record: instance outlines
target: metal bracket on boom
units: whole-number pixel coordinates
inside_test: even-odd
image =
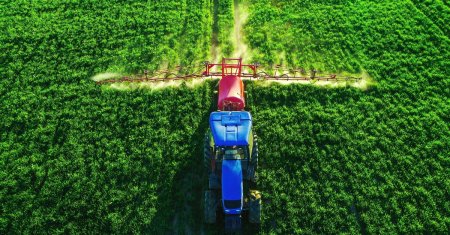
[[[207,77],[212,76],[221,76],[223,77],[228,75],[232,75],[240,77],[251,77],[256,78],[258,77],[257,72],[257,68],[259,67],[259,63],[249,64],[242,64],[242,58],[237,59],[229,58],[223,58],[222,63],[218,64],[213,64],[208,61],[204,61],[205,70],[202,75]],[[247,67],[251,69],[253,73],[249,74],[247,73],[243,73],[242,70],[243,67]],[[221,68],[221,72],[211,72],[211,69],[216,66]]]

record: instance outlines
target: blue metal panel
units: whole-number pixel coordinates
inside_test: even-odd
[[[241,161],[239,160],[222,160],[222,201],[225,213],[228,214],[238,214],[242,211],[243,201],[243,181]],[[237,200],[241,201],[238,206],[234,208],[227,208],[225,201],[235,201]]]
[[[252,118],[249,112],[240,111],[238,112],[215,112],[211,113],[210,118],[210,125],[213,136],[214,141],[216,146],[244,146],[249,145],[249,141],[250,133],[252,125]]]

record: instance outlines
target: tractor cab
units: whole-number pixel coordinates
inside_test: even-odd
[[[212,157],[215,162],[216,167],[218,171],[224,174],[222,171],[224,162],[227,164],[232,161],[239,161],[240,166],[243,177],[247,179],[251,176],[249,174],[252,169],[249,169],[252,158],[251,154],[253,150],[252,118],[249,112],[243,111],[234,111],[232,112],[226,111],[220,112],[213,112],[210,117],[211,138],[211,149]]]

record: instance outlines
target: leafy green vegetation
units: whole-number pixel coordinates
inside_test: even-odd
[[[164,63],[190,63],[206,58],[211,36],[210,1],[109,1],[12,1],[0,3],[0,30],[4,33],[0,35],[1,60],[0,73],[0,201],[0,233],[90,233],[94,232],[115,233],[156,233],[173,230],[171,221],[186,205],[197,205],[202,190],[187,189],[194,192],[190,198],[179,192],[184,187],[181,182],[187,174],[201,171],[192,157],[201,155],[202,139],[207,127],[207,119],[212,107],[213,94],[207,84],[195,89],[185,87],[152,91],[120,92],[99,87],[90,80],[93,75],[106,71],[132,71],[146,68],[153,69]],[[202,179],[196,175],[190,182],[198,182]],[[179,221],[193,222],[185,218],[181,213]]]
[[[449,111],[449,83],[450,47],[448,38],[423,14],[409,1],[277,1],[271,5],[266,1],[251,1],[253,5],[247,33],[251,45],[259,50],[259,59],[268,63],[283,63],[282,58],[277,58],[277,53],[284,52],[287,64],[306,68],[313,67],[329,71],[366,69],[379,84],[364,92],[353,89],[321,89],[302,85],[264,87],[254,84],[247,86],[248,93],[252,96],[256,126],[260,139],[260,151],[265,154],[261,161],[261,174],[262,190],[266,198],[264,231],[271,231],[284,234],[301,233],[413,233],[422,232],[445,233],[450,225],[448,200],[450,188],[449,173],[450,153]],[[444,19],[449,16],[441,11]],[[437,13],[434,18],[442,18]]]
[[[205,59],[208,53],[211,35],[210,18],[210,1],[195,1],[191,0],[179,1],[130,1],[126,3],[119,1],[105,1],[31,1],[27,2],[19,1],[4,2],[0,6],[2,13],[1,22],[2,32],[7,32],[1,35],[1,50],[11,52],[2,54],[2,60],[5,65],[9,65],[4,72],[11,78],[19,76],[39,76],[26,79],[25,86],[30,84],[28,80],[44,85],[54,82],[77,82],[95,74],[109,70],[115,72],[141,72],[144,68],[152,70],[157,69],[161,64],[182,65],[189,65]]]
[[[58,1],[12,1],[0,3],[0,51],[0,131],[0,233],[113,233],[190,234],[222,232],[219,226],[207,226],[202,223],[201,196],[206,178],[202,164],[203,136],[207,129],[209,113],[215,109],[216,95],[213,91],[217,81],[209,81],[191,88],[184,84],[177,88],[150,90],[119,91],[95,85],[90,78],[101,72],[130,72],[179,64],[190,65],[207,58],[214,29],[214,1]],[[286,86],[246,82],[249,108],[253,116],[260,149],[259,185],[264,199],[262,233],[294,234],[300,233],[444,233],[450,228],[450,129],[450,70],[450,49],[447,24],[448,6],[445,1],[302,1],[248,0],[249,20],[244,30],[255,59],[266,64],[276,64],[333,71],[357,72],[364,69],[379,83],[365,91],[349,87],[326,88],[297,84]],[[232,22],[232,1],[217,1],[220,5],[221,22]],[[220,31],[226,34],[229,23],[219,23]]]
[[[215,40],[217,40],[217,46],[220,46],[222,50],[222,54],[225,56],[230,56],[233,51],[233,45],[231,39],[232,31],[234,23],[233,18],[234,11],[233,6],[233,0],[214,0],[214,23],[213,27],[215,34],[216,32]]]
[[[450,5],[447,1],[443,0],[428,0],[424,1],[412,0],[418,10],[432,21],[438,29],[442,31],[446,37],[450,37],[450,28],[447,22],[450,22]],[[436,28],[432,29],[436,31]]]

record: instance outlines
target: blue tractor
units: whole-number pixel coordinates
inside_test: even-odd
[[[208,171],[208,188],[204,194],[204,214],[206,223],[216,223],[218,217],[224,217],[225,227],[228,230],[235,230],[241,228],[243,215],[248,216],[249,222],[259,224],[261,211],[261,196],[260,192],[254,189],[257,180],[256,173],[258,162],[258,148],[257,139],[252,130],[252,118],[249,112],[243,111],[219,111],[211,113],[209,121],[210,125],[210,129],[205,138],[204,160]]]

